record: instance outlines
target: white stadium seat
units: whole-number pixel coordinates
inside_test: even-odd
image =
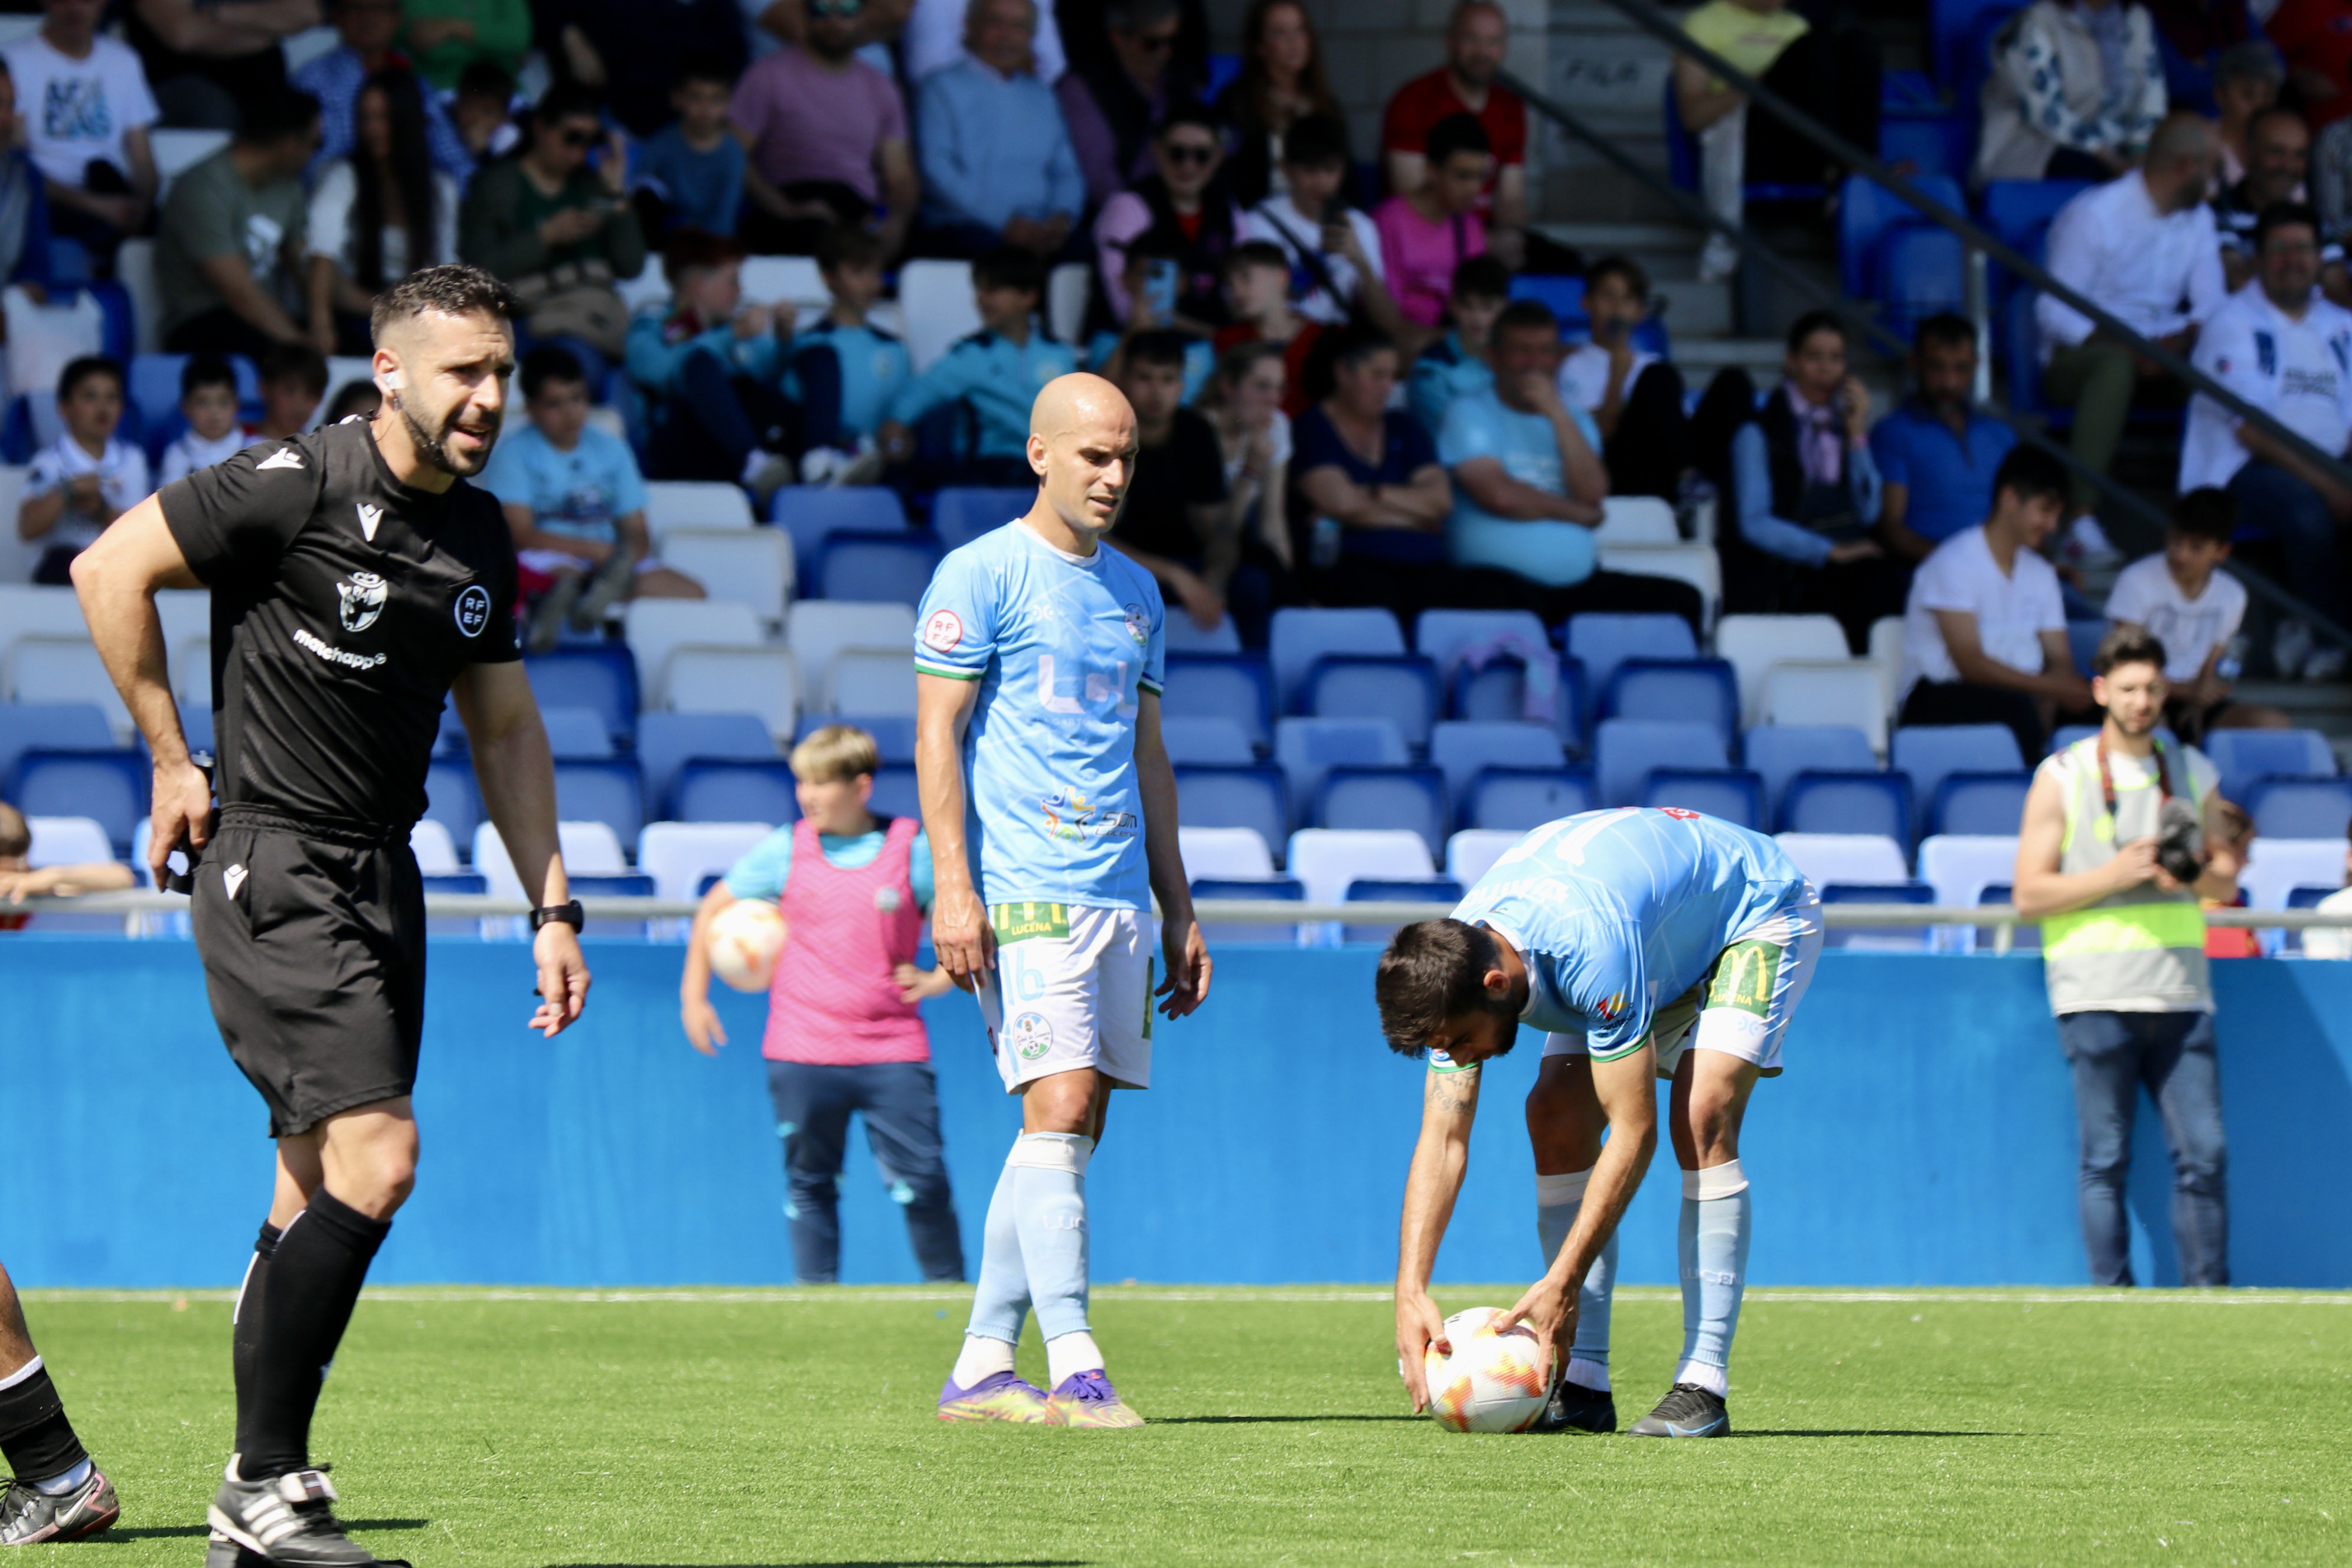
[[[1785,833],[1777,836],[1777,842],[1816,889],[1834,882],[1891,883],[1910,880],[1910,869],[1902,848],[1893,838],[1875,835]]]
[[[133,723],[92,643],[86,637],[28,637],[18,639],[7,654],[7,700],[18,702],[89,702],[100,708],[119,742],[129,745],[134,735]]]
[[[670,289],[665,273],[657,259],[653,259],[633,279],[617,280],[614,287],[624,303],[633,314],[649,308],[657,309],[667,303],[670,297]]]
[[[1467,889],[1483,878],[1503,854],[1528,835],[1516,830],[1488,829],[1465,829],[1455,833],[1448,839],[1445,872]]]
[[[789,742],[795,732],[800,683],[793,653],[778,647],[729,647],[692,646],[677,649],[670,656],[665,681],[665,708],[682,712],[749,712],[757,714],[780,743]]]
[[[2336,887],[2345,883],[2347,843],[2343,838],[2294,839],[2256,837],[2247,866],[2240,879],[2251,908],[2268,910],[2284,910],[2291,890],[2301,886]]]
[[[134,353],[141,354],[161,353],[162,299],[155,268],[155,241],[151,238],[129,238],[121,243],[116,255],[116,279],[124,289],[131,303]]]
[[[1085,263],[1070,262],[1055,267],[1049,275],[1045,300],[1045,316],[1048,329],[1057,341],[1075,345],[1082,342],[1085,315],[1091,297],[1092,271]]]
[[[678,526],[665,532],[657,552],[663,563],[699,582],[711,601],[747,604],[764,624],[781,628],[794,586],[794,561],[792,540],[782,530],[773,528],[730,529]]]
[[[1704,618],[1710,623],[1722,601],[1722,579],[1719,561],[1714,546],[1703,543],[1613,544],[1602,540],[1598,547],[1599,565],[1605,570],[1665,578],[1692,584],[1702,595]]]
[[[1625,545],[1674,545],[1683,543],[1671,503],[1653,496],[1612,496],[1603,499],[1603,521],[1596,532],[1597,542],[1602,546]]]
[[[26,819],[31,840],[26,859],[28,866],[36,870],[46,867],[113,862],[115,855],[105,826],[92,818],[78,816],[34,816]]]
[[[1419,833],[1409,829],[1349,830],[1307,828],[1292,833],[1285,865],[1291,875],[1298,879],[1309,903],[1337,903],[1342,901],[1349,883],[1359,879],[1407,879],[1432,878],[1435,873],[1428,847]]]
[[[852,718],[898,715],[912,717],[916,711],[916,683],[911,647],[877,648],[845,647],[836,654],[824,680],[825,700],[822,711]]]
[[[156,128],[149,132],[150,145],[158,180],[156,205],[160,211],[179,174],[227,146],[232,139],[230,132],[220,130]]]
[[[1187,875],[1195,879],[1206,878],[1238,879],[1266,879],[1275,875],[1269,847],[1255,828],[1179,826],[1180,852]]]
[[[630,870],[619,841],[612,827],[602,822],[565,822],[558,823],[560,850],[568,872],[584,875],[622,874]],[[485,821],[478,826],[474,838],[472,869],[485,878],[489,896],[515,899],[528,897],[494,824]]]
[[[945,354],[956,342],[981,329],[974,296],[971,266],[967,261],[932,260],[908,261],[900,268],[898,296],[904,318],[904,338],[913,371],[919,374]]]
[[[1900,698],[1904,695],[1898,689],[1903,662],[1902,648],[1903,619],[1898,616],[1886,616],[1874,622],[1870,629],[1867,656],[1879,671],[1882,682],[1884,710],[1890,718],[1895,713]]]
[[[167,645],[167,659],[175,698],[181,704],[198,707],[210,707],[212,691],[210,640],[208,635],[198,635]]]
[[[0,465],[0,593],[16,584],[29,585],[34,567],[44,548],[40,542],[21,540],[14,524],[28,469],[26,466]],[[0,633],[0,642],[5,642],[5,633]]]
[[[2018,838],[2004,835],[1935,835],[1922,839],[1918,851],[1918,879],[1932,885],[1937,904],[1950,907],[1973,907],[1980,904],[1987,889],[2011,883],[2014,874]],[[1990,932],[1969,926],[1938,929],[1935,945],[1941,952],[1973,952],[1980,939],[1990,940]]]
[[[1880,674],[1871,660],[1843,658],[1819,660],[1781,660],[1768,670],[1759,722],[1772,725],[1844,725],[1862,731],[1875,754],[1885,757],[1889,743]]]
[[[307,28],[281,38],[279,44],[287,76],[290,79],[306,65],[331,52],[340,46],[340,35],[334,27],[324,25]]]
[[[448,875],[462,872],[454,841],[446,826],[428,816],[419,820],[411,829],[409,844],[423,875]]]
[[[1822,615],[1738,615],[1724,616],[1715,630],[1716,655],[1734,667],[1741,700],[1743,730],[1762,723],[1769,671],[1774,664],[1786,660],[1831,661],[1846,659],[1848,648],[1843,631],[1834,617]]]
[[[829,295],[815,260],[808,257],[757,256],[745,258],[740,271],[742,299],[762,304],[791,303],[806,312],[822,312],[829,305]]]
[[[166,648],[172,649],[193,638],[208,638],[211,628],[209,592],[198,590],[164,590],[155,593],[154,599]]]
[[[698,886],[705,876],[726,873],[740,858],[772,833],[775,826],[764,823],[691,823],[659,822],[648,824],[640,833],[637,868],[654,879],[656,897],[689,900],[699,897]]]
[[[913,606],[901,603],[810,600],[795,605],[786,628],[786,640],[798,662],[802,682],[801,703],[811,711],[824,711],[827,675],[835,654],[845,647],[904,647],[911,654],[915,626]]]
[[[20,638],[30,637],[88,640],[88,627],[73,588],[11,583],[0,585],[0,654],[4,654]]]
[[[640,686],[649,706],[661,706],[667,660],[676,648],[688,646],[759,647],[763,641],[757,614],[750,605],[729,600],[704,601],[645,599],[629,601],[624,611],[625,637],[637,666]]]
[[[722,481],[681,480],[646,480],[646,525],[657,546],[666,530],[682,526],[703,528],[751,528],[756,523],[748,494],[739,486]]]
[[[312,415],[310,423],[315,426],[324,423],[329,409],[344,388],[352,384],[373,381],[373,360],[363,356],[335,355],[328,358],[328,378],[326,389]]]

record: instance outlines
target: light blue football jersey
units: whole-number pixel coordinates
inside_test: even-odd
[[[1540,826],[1504,854],[1453,911],[1453,918],[1494,928],[1520,951],[1528,967],[1530,995],[1521,1021],[1545,1032],[1582,1036],[1598,1060],[1639,1047],[1656,1013],[1698,983],[1738,936],[1805,896],[1805,877],[1770,838],[1715,818],[1682,810],[1626,808],[1587,813]]]
[[[1040,902],[1147,910],[1150,898],[1140,799],[1133,755],[1139,692],[1160,693],[1164,675],[1164,608],[1156,582],[1129,558],[1103,544],[1083,561],[1054,548],[1024,524],[999,527],[950,553],[937,570],[919,611],[915,661],[919,672],[982,683],[961,752],[968,783],[968,837],[978,848],[979,889],[985,903]]]

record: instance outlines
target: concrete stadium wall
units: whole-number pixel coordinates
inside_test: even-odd
[[[758,1056],[761,999],[725,994],[733,1047],[713,1062],[688,1050],[676,1026],[677,947],[593,942],[595,988],[584,1025],[549,1045],[522,1028],[532,1004],[526,948],[457,941],[436,943],[419,1108],[425,1151],[419,1189],[378,1261],[378,1281],[593,1285],[788,1282],[780,1158]],[[2070,1091],[2034,960],[1831,952],[1792,1031],[1786,1075],[1758,1089],[1743,1155],[1758,1196],[1755,1281],[1843,1285],[2081,1283]],[[1202,1015],[1160,1030],[1154,1091],[1118,1096],[1090,1185],[1096,1279],[1182,1282],[1372,1281],[1392,1277],[1399,1197],[1417,1121],[1422,1070],[1381,1047],[1370,1000],[1372,951],[1229,947]],[[270,1187],[264,1112],[219,1046],[189,943],[29,933],[0,939],[1,1258],[26,1286],[224,1286],[238,1279]],[[2352,1110],[2352,965],[2248,960],[2217,964],[2237,1277],[2242,1285],[2352,1286],[2352,1237],[2328,1200]],[[1538,1268],[1529,1158],[1517,1104],[1537,1067],[1532,1036],[1496,1069],[1441,1277],[1466,1282],[1529,1279]],[[1019,1118],[998,1085],[972,1004],[952,995],[929,1004],[953,1175],[975,1268],[982,1211]],[[916,1278],[901,1225],[857,1138],[844,1182],[845,1279],[878,1283]],[[1675,1278],[1675,1169],[1663,1150],[1623,1228],[1623,1277],[1663,1283]],[[2144,1100],[2132,1193],[2142,1280],[2173,1280],[2163,1145]]]

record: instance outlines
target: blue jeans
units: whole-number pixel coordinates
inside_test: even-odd
[[[2073,1071],[2081,1136],[2080,1212],[2094,1284],[2132,1286],[2125,1195],[2138,1088],[2144,1082],[2159,1110],[2174,1166],[2173,1225],[2182,1283],[2192,1286],[2228,1285],[2225,1144],[2212,1016],[2196,1012],[2136,1013],[2094,1011],[2058,1017],[2060,1039]]]
[[[767,1064],[771,1092],[784,1148],[787,1203],[797,1279],[803,1284],[832,1284],[837,1277],[839,1247],[838,1184],[844,1163],[848,1119],[854,1110],[864,1114],[868,1142],[892,1196],[905,1210],[910,1241],[927,1281],[953,1282],[965,1279],[962,1247],[943,1156],[934,1074],[927,1063],[905,1062],[847,1066],[815,1065],[771,1060]]]
[[[2266,526],[2281,545],[2293,590],[2309,605],[2341,624],[2347,616],[2344,567],[2338,542],[2338,526],[2327,504],[2308,483],[2285,469],[2260,458],[2249,458],[2230,479],[2226,489],[2237,500],[2242,518]]]

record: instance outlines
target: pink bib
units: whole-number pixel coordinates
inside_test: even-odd
[[[893,970],[914,960],[923,921],[910,882],[911,847],[919,825],[909,817],[890,819],[881,851],[866,866],[845,870],[825,860],[815,828],[804,818],[794,828],[793,862],[779,902],[790,933],[772,983],[771,1005],[762,1054],[767,1058],[825,1066],[929,1060],[928,1036],[916,1007],[900,1000]]]

